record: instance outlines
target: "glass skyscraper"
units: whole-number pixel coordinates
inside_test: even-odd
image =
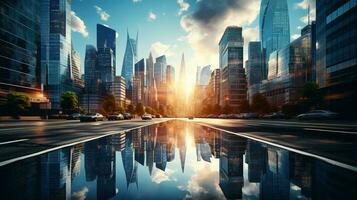
[[[21,92],[29,96],[30,98],[42,92],[41,88],[39,56],[40,44],[40,3],[36,0],[20,0],[16,1],[10,0],[2,0],[0,4],[0,103],[5,101],[5,95],[11,91]]]
[[[199,85],[208,85],[210,77],[211,77],[211,66],[209,65],[204,67],[203,67],[200,73],[199,81]]]
[[[114,74],[115,76],[116,66],[116,31],[106,26],[101,24],[97,24],[97,48],[99,53],[100,48],[108,48],[112,50],[113,58],[113,64]]]
[[[68,90],[72,90],[71,77],[72,77],[71,72],[71,14],[70,16],[71,9],[70,0],[43,0],[41,3],[41,67],[42,81],[45,85],[45,89],[52,104],[52,109],[56,110],[60,108],[60,98],[63,93]]]
[[[317,83],[325,95],[329,107],[339,112],[349,113],[354,117],[357,110],[356,102],[357,98],[357,13],[357,0],[321,0],[316,2],[316,66],[317,74],[316,72]]]
[[[246,100],[246,94],[247,86],[245,74],[245,71],[243,67],[243,50],[244,40],[242,34],[242,28],[235,26],[230,26],[226,28],[226,29],[219,43],[219,62],[221,77],[220,106],[227,106],[237,108],[241,103],[241,102]]]
[[[95,89],[96,79],[96,71],[97,56],[97,52],[96,48],[92,45],[88,45],[86,46],[85,59],[85,84],[86,92],[89,93],[93,93]]]
[[[130,38],[128,31],[127,33],[127,41],[126,48],[123,61],[122,70],[122,76],[125,78],[126,82],[126,86],[127,90],[130,90],[132,87],[132,81],[134,69],[134,66],[137,61],[137,57],[138,37],[138,33],[136,39],[137,40]]]
[[[164,55],[161,56],[156,58],[156,63],[161,63],[162,67],[161,69],[162,71],[160,79],[163,82],[161,83],[166,83],[166,77],[167,65],[166,56]],[[157,81],[156,83],[158,83]]]
[[[274,51],[282,48],[289,44],[290,40],[290,33],[289,16],[288,9],[287,0],[262,0],[260,8],[260,20],[259,24],[260,28],[260,39],[262,43],[262,48],[264,59],[263,72],[263,76],[266,80],[268,71],[267,67],[267,63],[269,59],[271,53]]]

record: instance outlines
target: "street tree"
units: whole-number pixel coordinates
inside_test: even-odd
[[[113,94],[107,94],[104,98],[102,106],[105,113],[108,114],[112,113],[116,111],[116,103],[115,98]]]
[[[25,95],[18,93],[11,93],[7,94],[7,99],[5,107],[6,107],[9,112],[10,115],[16,118],[17,118],[27,110],[31,106],[29,97]]]
[[[136,108],[136,113],[141,116],[142,115],[145,113],[143,104],[141,103],[137,103]]]
[[[67,91],[63,93],[61,97],[61,103],[60,101],[61,107],[64,112],[65,113],[70,114],[68,113],[78,112],[79,108],[79,104],[77,94],[71,91]]]
[[[127,106],[127,107],[126,111],[132,114],[135,114],[135,109],[134,105],[130,104]]]
[[[262,114],[267,113],[270,111],[270,106],[266,98],[266,97],[259,93],[253,96],[252,105],[251,107],[253,111],[257,112]]]

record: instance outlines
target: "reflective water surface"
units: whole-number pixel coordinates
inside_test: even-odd
[[[0,168],[1,180],[1,190],[2,199],[349,199],[356,198],[357,176],[355,172],[340,168],[315,159],[223,132],[183,122],[168,122],[112,136],[62,149],[7,165]]]

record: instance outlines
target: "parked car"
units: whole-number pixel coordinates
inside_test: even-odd
[[[68,114],[67,120],[79,120],[81,116],[81,114],[79,113],[74,113],[69,115]]]
[[[155,118],[162,118],[162,115],[158,114],[157,115],[156,113]]]
[[[262,117],[265,119],[285,119],[289,118],[283,113],[281,112],[272,112],[274,113],[267,114]]]
[[[143,114],[141,118],[144,120],[151,120],[152,119],[152,115],[150,114],[144,114],[144,116]]]
[[[338,113],[332,112],[333,111],[323,110],[312,110],[312,111],[298,115],[297,118],[300,119],[335,119],[339,117]]]
[[[242,119],[254,119],[259,118],[259,114],[257,113],[243,113],[242,115]]]
[[[124,118],[124,119],[129,120],[131,120],[133,118],[131,114],[129,113],[125,113],[123,114]]]
[[[104,116],[102,114],[98,113],[89,113],[85,115],[82,115],[80,118],[81,123],[82,122],[91,121],[102,121],[104,120]]]
[[[194,116],[188,116],[189,121],[190,120],[193,120],[194,118]]]
[[[124,120],[124,116],[121,114],[112,114],[108,116],[108,120]]]

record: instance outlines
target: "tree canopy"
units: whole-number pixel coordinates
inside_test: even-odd
[[[62,110],[66,113],[78,112],[79,108],[79,104],[77,94],[71,91],[66,91],[66,92],[62,94],[61,99],[61,106]]]
[[[9,93],[8,95],[7,93],[7,98],[6,107],[10,113],[9,114],[15,117],[17,117],[24,113],[27,109],[31,106],[29,97],[25,95],[18,93]]]

